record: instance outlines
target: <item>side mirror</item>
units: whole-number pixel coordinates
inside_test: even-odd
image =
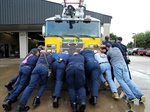
[[[45,25],[43,25],[42,28],[42,36],[45,37],[46,36]]]

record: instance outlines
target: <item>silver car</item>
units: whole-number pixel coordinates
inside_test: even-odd
[[[150,56],[150,51],[149,49],[146,53],[146,56]]]

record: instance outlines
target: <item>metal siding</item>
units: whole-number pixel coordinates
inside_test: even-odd
[[[49,2],[42,0],[0,0],[0,25],[5,24],[5,25],[14,24],[42,24],[44,23],[46,18],[54,16],[57,14],[61,15],[63,10],[63,8],[61,4],[58,4],[53,2]],[[110,16],[105,15],[94,12],[88,11],[86,9],[85,14],[86,14],[101,20],[102,23],[110,23],[112,17]]]

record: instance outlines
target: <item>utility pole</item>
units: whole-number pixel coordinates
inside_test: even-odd
[[[136,33],[131,33],[134,34],[135,38],[134,36],[134,41],[135,47],[136,49]]]

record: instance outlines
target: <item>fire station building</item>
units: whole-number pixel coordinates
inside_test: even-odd
[[[0,58],[6,58],[13,57],[24,58],[30,49],[37,46],[42,45],[44,45],[44,39],[42,36],[42,26],[45,22],[45,19],[57,15],[61,15],[63,10],[63,8],[62,4],[60,4],[43,0],[0,0]],[[85,10],[85,15],[90,15],[95,18],[100,19],[101,23],[101,28],[103,28],[102,37],[103,38],[107,35],[109,35],[109,31],[111,22],[112,16],[106,15],[91,11]]]

